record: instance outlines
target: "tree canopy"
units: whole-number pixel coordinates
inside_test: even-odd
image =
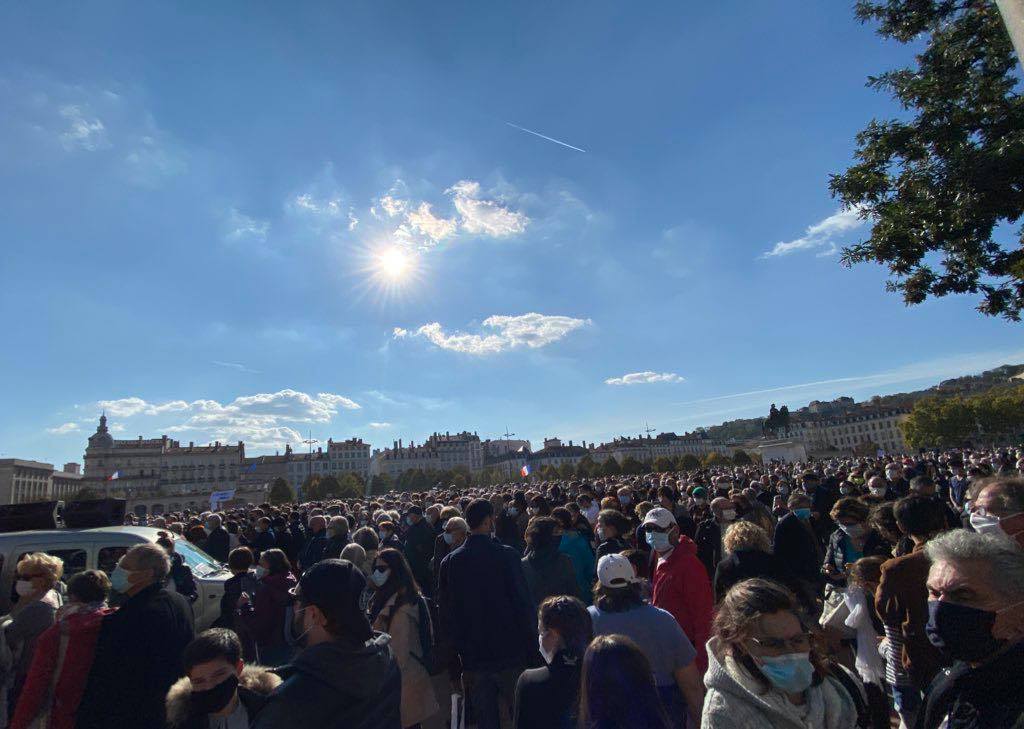
[[[855,13],[862,22],[877,21],[879,34],[887,39],[923,45],[914,67],[891,70],[868,79],[868,87],[891,94],[908,113],[897,119],[873,120],[857,136],[856,162],[843,173],[831,176],[830,188],[843,204],[874,223],[868,239],[843,249],[841,261],[846,266],[871,261],[889,268],[888,290],[900,293],[908,306],[951,294],[980,294],[979,312],[1019,322],[1024,300],[1024,250],[1019,227],[1013,235],[1008,228],[1024,215],[1024,100],[1015,90],[1017,59],[995,3],[987,0],[858,0]]]
[[[284,478],[278,476],[272,484],[268,494],[268,498],[271,504],[278,504],[290,502],[294,499],[294,495],[290,486]]]

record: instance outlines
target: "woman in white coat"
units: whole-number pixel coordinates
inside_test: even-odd
[[[701,725],[705,729],[721,729],[739,727],[746,729],[853,729],[857,722],[857,709],[851,696],[838,679],[832,676],[813,647],[806,625],[800,620],[796,597],[781,585],[764,579],[748,579],[733,586],[722,601],[714,625],[714,635],[708,643],[709,667],[705,676],[706,692]]]

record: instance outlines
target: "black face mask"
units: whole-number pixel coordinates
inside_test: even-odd
[[[953,659],[965,661],[978,661],[994,653],[1002,644],[991,635],[997,613],[945,601],[929,600],[929,618],[926,628],[926,634],[933,645]]]
[[[216,713],[224,709],[235,694],[238,686],[238,676],[233,674],[220,683],[204,691],[191,691],[191,704],[194,713],[203,715]]]

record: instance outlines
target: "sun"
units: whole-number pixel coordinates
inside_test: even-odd
[[[402,281],[409,275],[413,266],[413,261],[409,254],[398,248],[391,248],[376,254],[375,268],[378,275],[382,278],[395,283]]]

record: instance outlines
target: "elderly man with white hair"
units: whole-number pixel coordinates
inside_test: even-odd
[[[1020,690],[1020,678],[1024,671],[1024,552],[1006,535],[980,534],[956,529],[929,541],[925,549],[930,566],[927,582],[929,615],[926,631],[930,641],[954,662],[951,668],[939,674],[929,689],[918,725],[924,729],[978,727],[1016,727],[1024,716],[1024,694]]]
[[[164,726],[165,718],[164,700],[171,685],[184,673],[182,651],[195,635],[191,607],[184,597],[163,587],[170,569],[170,560],[163,548],[156,544],[144,543],[131,548],[121,559],[111,575],[112,588],[126,599],[118,610],[104,618],[85,692],[78,713],[77,729],[96,729],[111,727],[119,729],[151,729]]]

